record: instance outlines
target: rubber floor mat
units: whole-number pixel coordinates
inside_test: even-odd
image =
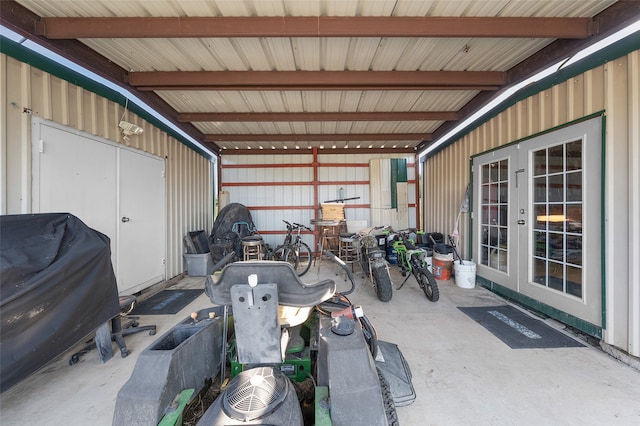
[[[137,304],[134,309],[130,314],[133,315],[168,315],[177,313],[203,293],[203,289],[183,289],[179,290],[164,290]]]
[[[583,347],[586,346],[578,341],[549,326],[542,321],[528,315],[512,306],[501,305],[499,306],[477,307],[457,307],[463,312],[513,349],[542,348]]]

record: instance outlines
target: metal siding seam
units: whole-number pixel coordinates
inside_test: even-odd
[[[631,98],[628,103],[629,109],[629,146],[630,186],[629,190],[630,206],[629,216],[630,218],[628,234],[635,237],[630,238],[629,245],[629,285],[629,342],[627,350],[632,356],[640,357],[640,264],[632,259],[640,259],[640,238],[636,237],[640,234],[640,176],[640,123],[637,119],[640,115],[640,51],[635,51],[628,56],[628,68],[630,87],[629,91]]]

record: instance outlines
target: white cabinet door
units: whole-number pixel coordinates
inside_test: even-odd
[[[117,197],[116,154],[114,147],[106,144],[88,142],[86,138],[78,134],[59,128],[43,124],[33,128],[32,205],[32,212],[37,213],[68,212],[77,217],[90,227],[99,231],[111,238],[112,261],[115,261],[113,239],[116,235],[117,227],[114,212]]]
[[[118,221],[120,230],[117,249],[118,257],[117,261],[118,267],[117,274],[121,291],[125,289],[132,293],[163,280],[165,275],[165,253],[164,240],[165,231],[164,208],[164,163],[162,159],[125,149],[119,149],[119,212]]]
[[[165,279],[165,269],[164,160],[61,125],[34,117],[32,123],[32,213],[68,212],[79,218],[90,227],[108,236],[111,241],[112,262],[121,294],[134,293]]]

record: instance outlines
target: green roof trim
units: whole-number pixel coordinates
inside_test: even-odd
[[[425,155],[423,161],[434,156],[439,152],[458,141],[460,139],[517,103],[585,72],[595,68],[615,59],[625,56],[634,51],[640,49],[640,32],[636,32],[591,55],[536,82],[520,90],[504,101],[482,117],[476,122],[461,130],[448,139],[448,141],[444,143],[433,151]]]
[[[124,107],[126,105],[127,109],[159,129],[165,132],[194,151],[211,161],[216,157],[197,146],[166,124],[151,112],[131,100],[127,101],[127,97],[121,93],[98,82],[74,70],[67,68],[54,60],[31,50],[23,45],[0,35],[0,52],[20,61],[87,90],[116,103]],[[113,85],[119,85],[113,81]],[[124,86],[122,90],[128,90]]]

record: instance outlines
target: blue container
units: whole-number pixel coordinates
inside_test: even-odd
[[[398,259],[397,254],[393,247],[388,247],[387,252],[387,258],[390,264],[396,265],[398,263]]]

